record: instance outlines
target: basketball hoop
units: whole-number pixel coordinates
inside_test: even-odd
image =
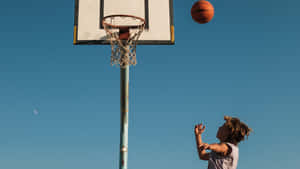
[[[102,23],[103,25],[111,45],[111,49],[112,53],[111,58],[111,64],[113,65],[118,64],[123,68],[128,65],[136,65],[136,43],[144,29],[145,25],[145,20],[142,18],[130,15],[111,15],[104,17]]]

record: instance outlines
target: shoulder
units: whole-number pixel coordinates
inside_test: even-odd
[[[209,149],[215,152],[219,155],[223,156],[227,156],[226,155],[231,153],[232,149],[230,146],[223,142],[219,143],[213,144],[210,144]]]
[[[239,149],[237,145],[227,142],[223,143],[226,145],[228,150],[227,151],[226,155],[230,155],[231,153],[238,152],[238,148]]]
[[[220,142],[222,143],[218,143],[218,144],[222,150],[222,151],[216,153],[222,156],[227,156],[231,154],[233,150],[233,145],[229,143],[225,142]]]

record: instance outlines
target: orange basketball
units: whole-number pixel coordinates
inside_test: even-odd
[[[193,20],[197,22],[198,23],[202,24],[207,23],[213,18],[214,14],[214,9],[213,5],[209,2],[205,0],[199,0],[198,2],[194,3],[194,4],[191,9],[191,13]]]

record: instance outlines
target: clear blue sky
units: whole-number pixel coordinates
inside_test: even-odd
[[[215,16],[211,23],[204,25],[195,24],[190,17],[190,9],[195,0],[174,0],[174,17],[176,46],[138,46],[137,53],[138,64],[130,69],[129,156],[128,169],[205,169],[208,163],[198,160],[193,129],[195,124],[202,122],[208,127],[204,135],[204,141],[209,143],[218,142],[215,137],[218,127],[224,122],[223,115],[238,117],[254,130],[247,141],[240,144],[239,169],[267,168],[278,169],[298,169],[299,146],[300,78],[300,21],[299,1],[218,0],[211,1],[216,9]],[[73,46],[74,0],[52,0],[2,1],[0,8],[0,147],[0,169],[118,169],[120,116],[119,93],[119,68],[110,66],[110,46]]]

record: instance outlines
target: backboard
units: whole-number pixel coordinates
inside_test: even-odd
[[[145,29],[141,35],[140,39],[136,43],[140,45],[142,44],[149,45],[170,45],[174,44],[174,35],[173,12],[173,0],[75,0],[75,11],[74,34],[74,44],[110,44],[103,26],[102,23],[104,17],[110,15],[117,15],[119,14],[132,15],[143,18],[146,22]]]

